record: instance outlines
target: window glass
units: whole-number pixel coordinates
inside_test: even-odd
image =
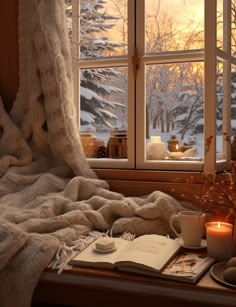
[[[80,0],[80,55],[82,59],[116,56],[127,54],[127,43],[128,39],[127,30],[128,21],[127,16],[127,0],[112,0],[106,1],[84,0]]]
[[[236,66],[233,66],[232,64],[231,71],[231,126],[230,143],[232,144],[230,148],[231,150],[231,158],[232,160],[236,160]]]
[[[225,98],[223,94],[224,86],[223,87],[224,81],[224,73],[223,71],[224,67],[222,62],[218,61],[217,63],[216,72],[216,155],[217,159],[221,159],[222,158],[223,150],[223,143],[222,141],[224,137],[223,124],[223,113],[224,115],[223,108],[225,102],[224,100]]]
[[[231,138],[233,138],[233,137],[236,132],[236,66],[232,65],[231,68]]]
[[[204,0],[184,0],[186,1],[178,0],[147,0],[145,8],[146,38],[146,53],[154,53],[174,51],[202,49],[204,46]]]
[[[186,158],[198,159],[203,156],[203,144],[204,122],[204,103],[203,99],[204,81],[204,65],[200,62],[191,62],[189,63],[161,64],[157,65],[148,65],[146,71],[146,135],[147,143],[152,142],[155,135],[160,136],[165,145],[167,152],[165,159]],[[147,154],[147,160],[149,155]]]
[[[221,49],[223,49],[223,0],[217,0],[217,32],[217,47]]]
[[[234,0],[232,0],[231,5],[231,54],[234,56],[236,56],[236,1]]]
[[[79,117],[78,120],[80,133],[83,147],[87,158],[110,158],[127,159],[127,149],[128,119],[128,67],[127,63],[128,43],[128,0],[77,0],[65,0],[66,11],[68,28],[73,48],[74,71],[75,81],[76,105]],[[112,145],[118,140],[119,142],[118,146]],[[115,66],[111,60],[115,59]]]
[[[127,67],[109,67],[111,68],[87,69],[80,69],[80,128],[81,136],[88,138],[90,133],[92,138],[87,139],[83,139],[84,143],[87,140],[91,143],[91,148],[93,142],[98,142],[98,146],[106,146],[111,136],[112,136],[114,141],[116,136],[122,143],[123,138],[127,138],[128,122],[128,116],[127,95],[128,91],[127,86]],[[99,154],[97,156],[95,148],[94,154],[87,154],[87,157],[92,158],[103,158],[106,156]],[[118,154],[110,154],[108,153],[107,158],[119,158]],[[121,158],[127,158],[127,154],[123,154]]]

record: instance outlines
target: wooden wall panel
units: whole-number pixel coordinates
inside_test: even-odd
[[[18,0],[0,0],[0,42],[1,40],[0,49],[0,95],[3,99],[5,107],[9,111],[15,99],[18,88],[18,82],[19,84],[18,75],[18,24]]]

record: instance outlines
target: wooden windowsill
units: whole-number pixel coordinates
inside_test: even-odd
[[[99,306],[123,306],[121,307],[130,306],[172,306],[179,307],[188,306],[195,307],[199,306],[203,307],[220,306],[225,307],[232,306],[236,306],[236,291],[225,287],[215,283],[207,272],[200,281],[195,285],[179,282],[116,271],[117,270],[106,270],[83,268],[76,267],[65,271],[59,276],[55,271],[47,270],[42,274],[40,281],[34,293],[33,298],[35,302],[54,304],[63,304],[67,306],[78,306],[82,307]]]
[[[185,200],[189,201],[194,202],[198,205],[198,198],[201,195],[204,182],[206,181],[202,174],[198,172],[195,173],[191,172],[181,172],[137,170],[118,170],[96,169],[95,171],[98,177],[99,178],[105,180],[109,183],[111,190],[120,193],[124,194],[126,196],[142,196],[147,195],[153,192],[158,190],[168,194],[180,200]],[[194,175],[194,180],[189,183],[189,179]]]

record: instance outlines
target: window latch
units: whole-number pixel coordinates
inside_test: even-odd
[[[133,67],[134,77],[135,81],[137,77],[137,72],[139,68],[140,60],[139,56],[138,55],[137,48],[135,48],[134,55],[132,57]]]

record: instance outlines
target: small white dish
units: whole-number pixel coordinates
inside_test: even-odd
[[[166,155],[172,158],[177,158],[188,157],[192,157],[196,154],[197,150],[196,148],[192,148],[188,149],[184,152],[178,151],[180,152],[172,152],[168,151],[167,150]]]
[[[188,246],[184,245],[183,239],[181,238],[177,238],[176,240],[178,241],[180,245],[181,245],[185,248],[188,249],[192,249],[196,250],[206,248],[207,246],[207,241],[203,239],[201,242],[201,245],[199,246],[194,247],[190,246]]]
[[[110,253],[116,250],[116,247],[115,246],[109,249],[102,249],[96,248],[95,246],[93,247],[94,251],[101,253]]]

